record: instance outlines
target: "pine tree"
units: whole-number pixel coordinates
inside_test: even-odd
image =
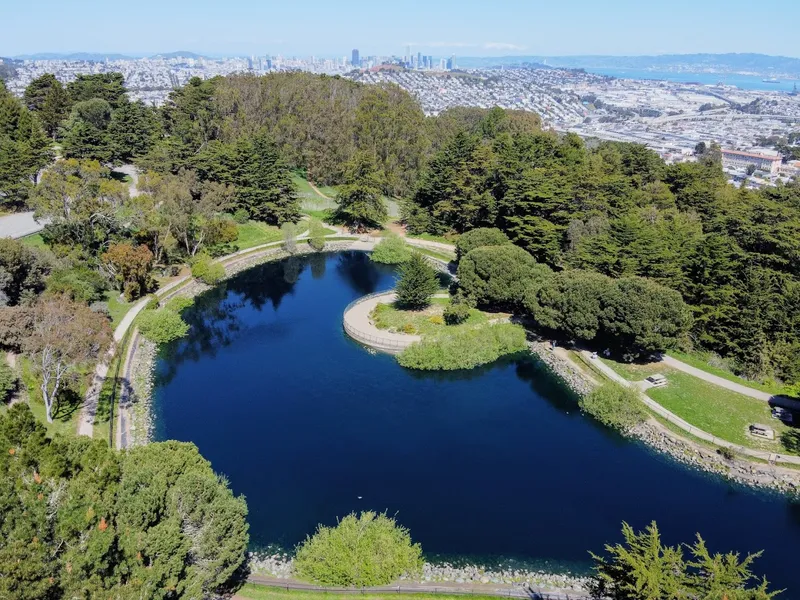
[[[398,305],[404,308],[415,310],[423,309],[429,305],[431,296],[436,292],[439,287],[436,272],[430,265],[423,255],[415,252],[400,268],[400,274],[395,291]]]
[[[338,218],[357,231],[370,227],[380,227],[387,218],[388,214],[381,192],[381,178],[372,154],[360,151],[348,164],[346,171],[345,184],[340,187],[336,200],[338,207],[336,212]]]

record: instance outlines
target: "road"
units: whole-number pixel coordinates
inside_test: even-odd
[[[0,238],[19,238],[36,233],[42,230],[47,221],[38,222],[33,219],[34,213],[32,212],[16,213],[0,217]]]

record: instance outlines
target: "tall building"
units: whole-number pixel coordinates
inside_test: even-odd
[[[423,66],[423,58],[421,52],[418,52],[417,55],[417,68],[422,68]]]
[[[357,49],[353,49],[352,52],[352,65],[355,67],[360,67],[360,63],[359,50]]]
[[[434,67],[433,57],[430,55],[426,58],[428,58],[428,65],[430,69],[433,69]]]

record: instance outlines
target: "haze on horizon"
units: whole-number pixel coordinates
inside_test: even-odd
[[[756,53],[800,57],[796,26],[800,19],[800,2],[783,0],[768,6],[752,19],[752,3],[741,0],[674,0],[668,7],[631,0],[617,0],[611,5],[590,0],[555,3],[538,0],[503,0],[492,5],[474,0],[408,1],[382,4],[363,0],[294,0],[290,2],[231,0],[221,3],[210,0],[140,0],[135,3],[117,3],[83,0],[77,5],[60,0],[44,0],[34,3],[14,3],[4,10],[0,57],[47,52],[60,53],[83,52],[143,55],[183,50],[211,55],[274,54],[343,56],[358,47],[362,55],[402,54],[407,45],[424,54],[474,56],[525,55],[632,55],[710,53]]]

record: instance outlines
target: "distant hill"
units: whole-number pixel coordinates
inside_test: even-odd
[[[188,51],[175,51],[177,52],[166,53],[162,53],[151,56],[151,58],[162,58],[166,59],[183,58],[197,59],[208,58],[202,55]]]
[[[15,65],[18,63],[12,59],[8,58],[0,57],[0,80],[5,81],[14,77],[16,73]]]
[[[719,71],[736,72],[744,71],[764,75],[775,73],[792,74],[800,77],[800,58],[747,53],[741,54],[729,53],[727,54],[682,54],[639,56],[607,56],[603,55],[563,56],[515,56],[493,57],[458,57],[459,66],[470,68],[478,68],[496,66],[521,66],[525,63],[542,63],[552,67],[599,69],[653,69],[657,70],[672,69],[706,71],[715,70]]]

